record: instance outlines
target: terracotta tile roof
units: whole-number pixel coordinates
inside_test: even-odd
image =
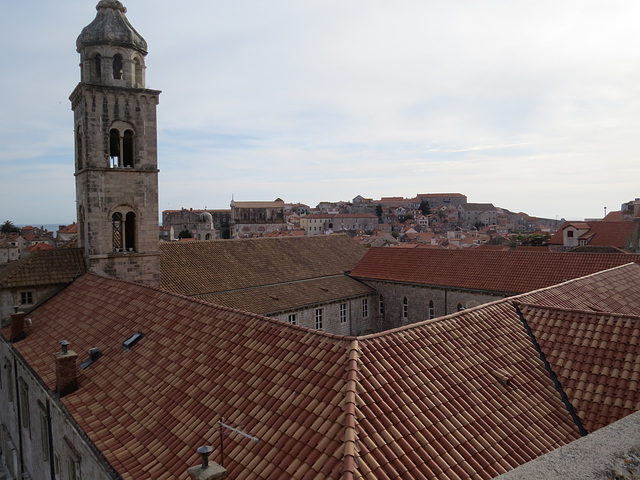
[[[58,231],[59,235],[60,233],[67,234],[78,233],[77,226],[77,222],[59,229]]]
[[[620,222],[609,221],[605,222],[591,222],[589,231],[580,237],[589,239],[588,246],[612,246],[620,248],[624,248],[627,244],[630,237],[639,227],[635,222],[628,222],[622,221]]]
[[[259,286],[271,285],[313,278],[337,275],[349,270],[360,260],[366,251],[365,247],[361,246],[345,235],[326,236],[265,238],[182,243],[160,243],[162,276],[161,284],[164,289],[189,296],[216,293]]]
[[[588,230],[580,238],[588,241],[588,246],[611,246],[619,248],[624,248],[635,230],[639,228],[635,222],[623,221],[612,221],[608,219],[604,221],[576,222],[567,222],[550,238],[548,243],[554,245],[563,245],[563,230],[568,227],[571,226],[581,230]]]
[[[630,262],[640,262],[640,255],[631,255],[537,252],[480,250],[476,249],[466,250],[374,248],[369,249],[363,258],[351,271],[351,275],[357,278],[454,287],[514,294],[527,292]]]
[[[27,286],[49,285],[69,283],[76,277],[86,272],[86,268],[82,250],[75,248],[63,248],[59,249],[37,251],[18,261],[12,263],[0,272],[0,288],[13,288]]]
[[[47,250],[53,250],[55,247],[52,246],[43,242],[30,246],[23,249],[27,252],[33,252]]]
[[[251,480],[261,478],[326,479],[450,479],[491,478],[579,437],[508,299],[446,317],[371,336],[352,338],[317,332],[164,292],[153,288],[87,274],[29,314],[33,325],[26,339],[13,345],[50,388],[55,383],[52,355],[63,337],[79,355],[96,346],[104,354],[97,363],[79,372],[80,389],[60,400],[122,478],[183,478],[187,467],[199,464],[195,448],[203,444],[214,445],[213,460],[219,460],[217,421],[221,419],[260,439],[257,444],[234,434],[224,438],[225,464],[230,478]],[[135,331],[146,335],[130,352],[122,349],[120,344]]]
[[[518,297],[521,302],[540,306],[553,307],[572,310],[579,310],[611,313],[625,315],[640,315],[640,284],[637,280],[640,276],[640,265],[631,263],[565,282],[561,284],[531,292]]]
[[[640,409],[640,316],[627,316],[543,307],[521,304],[519,308],[535,336],[540,346],[587,431],[592,432]]]
[[[211,303],[265,315],[273,315],[278,312],[310,305],[334,302],[362,295],[370,295],[376,291],[358,281],[343,275],[338,275],[324,278],[304,280],[269,286],[264,286],[200,296],[197,298]]]

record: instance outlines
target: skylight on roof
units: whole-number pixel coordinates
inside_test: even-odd
[[[122,347],[125,350],[129,350],[135,346],[141,339],[145,337],[145,335],[144,334],[140,332],[136,332],[123,342]]]

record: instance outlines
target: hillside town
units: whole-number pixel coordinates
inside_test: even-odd
[[[172,479],[420,480],[523,479],[632,479],[640,476],[640,198],[620,199],[622,207],[599,218],[576,221],[536,218],[485,203],[471,203],[463,193],[425,193],[410,197],[353,198],[350,202],[322,202],[315,206],[275,201],[231,201],[229,209],[184,208],[158,211],[157,107],[161,92],[146,85],[147,42],[129,23],[124,5],[118,0],[99,0],[95,19],[82,29],[75,45],[80,58],[79,82],[70,95],[74,132],[77,221],[54,232],[34,226],[20,227],[5,219],[0,234],[0,478],[69,480]]]

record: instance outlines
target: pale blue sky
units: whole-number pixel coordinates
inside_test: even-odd
[[[539,216],[575,218],[597,217],[640,195],[640,118],[640,3],[636,0],[608,2],[583,0],[560,1],[296,0],[282,1],[158,0],[124,0],[130,22],[148,42],[147,85],[162,92],[158,109],[159,126],[160,210],[187,207],[228,208],[232,195],[238,200],[283,200],[315,205],[320,201],[350,200],[354,197],[413,196],[418,193],[461,192],[472,202],[486,202]],[[80,78],[75,41],[82,28],[94,19],[96,0],[4,2],[0,27],[0,106],[0,221],[10,219],[17,223],[69,223],[75,220],[72,114],[68,97]]]

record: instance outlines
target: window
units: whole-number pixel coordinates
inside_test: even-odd
[[[363,299],[362,300],[362,314],[363,318],[367,318],[369,315],[368,304],[368,300],[369,299],[365,298]]]
[[[19,384],[19,401],[21,420],[22,427],[28,429],[30,428],[30,421],[29,398],[29,391],[28,387],[26,383],[23,379],[20,379]]]
[[[122,213],[117,212],[112,215],[112,246],[115,251],[121,251],[123,247],[123,240],[122,236],[123,224]]]
[[[9,360],[5,359],[2,370],[2,381],[1,385],[4,391],[6,388],[8,402],[13,402],[13,397],[12,378],[11,374],[12,370],[12,365]]]
[[[75,459],[70,458],[68,461],[68,478],[71,480],[81,480],[81,478],[80,461]]]
[[[322,329],[323,327],[323,308],[319,308],[315,310],[315,323],[316,329]]]
[[[101,68],[102,59],[100,55],[96,54],[93,59],[94,66],[93,71],[93,81],[96,82],[100,82],[101,80],[101,72],[102,66]]]
[[[29,305],[33,304],[33,292],[20,292],[21,298],[21,304],[24,305]]]
[[[428,318],[430,319],[435,318],[435,308],[433,300],[431,300],[429,301],[428,314]]]
[[[126,129],[123,134],[118,128],[112,128],[109,133],[109,146],[110,168],[126,167],[131,168],[134,166],[134,132],[130,129]],[[121,129],[124,125],[120,125]]]
[[[347,304],[345,303],[341,304],[340,305],[340,323],[343,324],[347,322]]]
[[[40,412],[40,426],[42,454],[43,461],[48,462],[50,459],[49,427],[48,420],[44,410]]]
[[[403,321],[408,321],[408,301],[407,297],[404,297],[403,300],[403,304],[402,317]]]
[[[384,315],[384,298],[382,294],[380,294],[379,299],[379,313],[380,315]]]
[[[574,234],[574,231],[572,230],[568,230],[567,233],[567,237],[569,238],[573,238]]]
[[[129,212],[126,214],[125,225],[125,249],[128,251],[136,251],[135,243],[136,229],[136,216],[134,212]]]
[[[123,59],[122,55],[118,54],[116,54],[113,58],[113,78],[119,80],[121,80],[123,75]]]
[[[292,325],[297,325],[297,318],[296,314],[289,314],[288,317],[288,323]]]

